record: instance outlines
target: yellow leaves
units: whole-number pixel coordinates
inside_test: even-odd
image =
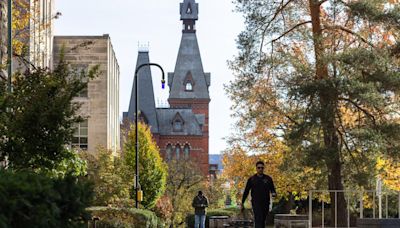
[[[264,153],[248,154],[239,146],[233,148],[223,154],[223,166],[224,164],[223,177],[230,181],[232,186],[236,189],[239,194],[237,196],[237,200],[240,200],[242,191],[243,191],[248,178],[256,173],[255,164],[259,159],[265,162],[265,173],[272,177],[279,197],[286,197],[290,192],[298,197],[307,197],[306,190],[314,189],[315,184],[314,183],[317,178],[321,176],[321,173],[309,167],[304,167],[299,169],[304,171],[292,171],[296,164],[292,164],[294,167],[283,167],[285,159],[285,154],[288,149],[283,143],[276,139],[274,146]]]
[[[382,178],[383,182],[388,188],[393,190],[400,191],[400,162],[394,161],[393,159],[381,157],[377,159],[377,162],[376,167],[379,173],[381,173]]]

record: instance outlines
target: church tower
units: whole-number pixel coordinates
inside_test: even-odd
[[[146,66],[138,74],[139,89],[138,91],[140,118],[149,125],[154,138],[159,146],[161,156],[167,161],[174,159],[185,162],[189,159],[195,162],[204,176],[208,175],[209,171],[209,106],[210,98],[209,94],[210,78],[210,73],[205,73],[203,69],[201,57],[196,35],[196,30],[195,25],[198,18],[199,7],[195,0],[184,0],[180,5],[180,17],[183,24],[182,35],[174,72],[168,74],[169,97],[168,100],[170,107],[155,107],[153,85],[151,75],[150,67]],[[131,100],[128,112],[124,113],[124,117],[131,121],[135,118],[134,114],[135,106],[135,92],[133,87],[132,92]],[[148,51],[139,51],[137,66],[144,63],[149,63],[149,55]]]
[[[201,114],[205,115],[205,123],[202,130],[204,135],[207,139],[207,151],[208,149],[208,128],[209,106],[210,98],[209,94],[210,78],[210,73],[204,73],[199,47],[197,40],[195,23],[198,20],[199,6],[194,0],[184,0],[184,2],[180,4],[180,13],[183,24],[182,36],[174,72],[168,74],[168,84],[170,88],[170,93],[168,101],[172,109],[173,108],[191,108],[195,114]]]

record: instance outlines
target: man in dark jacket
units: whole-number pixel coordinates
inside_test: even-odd
[[[243,196],[242,201],[242,210],[244,210],[244,205],[245,201],[248,195],[251,190],[251,202],[254,215],[254,228],[265,228],[265,224],[267,213],[268,215],[270,200],[270,193],[274,198],[276,195],[276,193],[272,178],[269,176],[264,174],[264,161],[259,161],[256,163],[257,173],[248,179]]]
[[[203,195],[202,191],[199,191],[197,196],[193,199],[192,205],[195,209],[195,228],[205,228],[206,212],[206,207],[208,207],[208,199]]]

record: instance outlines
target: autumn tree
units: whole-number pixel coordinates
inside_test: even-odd
[[[248,154],[244,148],[240,147],[240,145],[236,145],[231,147],[223,153],[222,161],[224,166],[224,169],[222,173],[223,177],[230,181],[232,191],[236,193],[235,200],[240,203],[242,195],[247,179],[256,173],[255,165],[257,161],[261,160],[265,162],[265,173],[269,175],[273,178],[278,195],[277,199],[295,197],[304,198],[308,197],[306,191],[310,188],[314,188],[318,184],[320,172],[309,167],[302,167],[296,164],[294,160],[290,160],[290,164],[287,163],[290,159],[285,159],[287,151],[274,150],[269,153],[262,153]]]
[[[130,199],[134,178],[133,172],[129,168],[122,157],[116,156],[113,152],[102,147],[98,147],[95,154],[88,152],[80,152],[79,156],[83,158],[86,162],[88,167],[87,172],[89,179],[94,183],[94,200],[93,205],[98,206],[106,206],[110,205],[117,206],[128,206],[133,207],[134,201]]]
[[[321,171],[329,190],[343,190],[346,185],[369,186],[371,178],[376,174],[375,164],[378,154],[396,159],[399,146],[398,95],[400,86],[399,63],[400,7],[397,0],[282,0],[278,1],[266,0],[245,1],[236,0],[237,10],[245,15],[246,28],[238,37],[239,55],[231,62],[231,66],[237,77],[227,86],[227,90],[234,103],[233,107],[240,120],[240,130],[251,137],[244,137],[248,142],[239,141],[243,144],[251,143],[249,150],[257,150],[261,148],[269,152],[274,142],[281,141],[290,148],[291,157],[301,161],[300,165]],[[338,226],[344,226],[346,219],[346,202],[343,194],[338,194]],[[336,204],[334,194],[331,193],[331,203]],[[333,206],[331,215],[336,215]]]
[[[174,159],[168,162],[168,174],[166,194],[171,201],[173,209],[171,219],[171,227],[178,227],[184,224],[186,216],[193,210],[191,203],[194,196],[197,195],[197,191],[201,190],[204,186],[203,187],[204,178],[201,174],[201,172],[197,164],[190,160],[184,161]]]

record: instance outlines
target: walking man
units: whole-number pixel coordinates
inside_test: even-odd
[[[270,195],[275,198],[276,193],[272,178],[269,176],[264,174],[264,167],[265,165],[263,161],[259,161],[256,163],[257,173],[248,179],[243,196],[242,201],[242,210],[244,210],[244,204],[247,197],[248,197],[249,191],[251,191],[251,202],[254,215],[254,228],[265,228],[266,216],[268,215],[270,202]]]
[[[208,199],[203,195],[202,191],[199,191],[197,196],[195,196],[193,200],[192,205],[195,209],[195,228],[205,228],[206,212],[206,207],[208,207]]]

